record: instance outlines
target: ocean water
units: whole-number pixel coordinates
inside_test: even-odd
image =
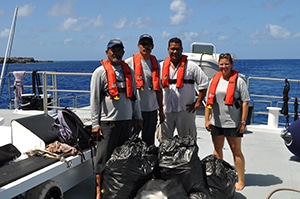
[[[244,59],[242,60],[235,60],[234,68],[244,75],[246,79],[250,77],[264,77],[273,78],[296,79],[300,79],[300,59],[269,60],[248,60]],[[78,72],[91,73],[100,65],[99,61],[57,61],[53,62],[43,62],[23,64],[7,64],[7,72],[18,71],[34,71],[32,70],[45,71],[70,72]],[[250,87],[250,91],[263,95],[281,95],[285,84],[283,82],[276,84],[263,81],[255,81]],[[63,83],[67,88],[74,89],[89,89],[90,83],[89,77],[72,77],[64,79]],[[0,108],[7,108],[8,102],[8,90],[7,81],[4,80],[0,98]],[[300,82],[290,83],[289,98],[300,98]],[[24,79],[24,84],[31,84],[31,75],[26,75]],[[255,105],[254,109],[265,109],[266,105]],[[267,121],[266,116],[259,116],[254,120],[262,120]],[[294,111],[293,104],[289,104],[289,110]],[[88,103],[88,99],[85,99],[86,103]],[[281,117],[281,121],[285,120]],[[255,98],[251,98],[253,101]]]

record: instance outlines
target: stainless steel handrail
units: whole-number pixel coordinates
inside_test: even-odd
[[[279,78],[257,77],[248,77],[247,80],[247,84],[250,95],[251,101],[253,104],[252,118],[252,122],[254,122],[253,119],[254,119],[254,115],[264,115],[268,114],[268,112],[265,108],[265,110],[259,109],[260,110],[255,110],[258,104],[266,104],[269,106],[273,106],[278,107],[283,104],[283,90],[285,83],[286,79],[284,78]],[[259,93],[254,89],[251,88],[251,85],[256,85],[259,83],[256,81],[263,81],[268,82],[275,86],[278,86],[275,88],[283,88],[276,92],[273,89],[272,95],[267,95]],[[296,79],[287,79],[290,84],[289,100],[288,104],[290,105],[294,103],[295,99],[297,96],[297,94],[300,98],[300,80]],[[289,111],[289,112],[288,116],[293,117],[294,113],[293,111]],[[279,114],[280,118],[285,116],[283,114]],[[263,87],[264,83],[260,85]],[[270,90],[268,90],[268,93],[270,93]],[[299,86],[299,91],[298,89]]]
[[[61,85],[67,85],[65,84],[60,84],[60,88],[58,88],[58,77],[74,76],[72,77],[77,78],[80,76],[84,76],[91,77],[92,73],[65,72],[42,71],[38,71],[39,74],[42,74],[42,85],[41,85],[43,92],[43,99],[48,99],[49,95],[51,99],[50,103],[48,100],[43,100],[43,109],[46,114],[49,109],[60,109],[65,106],[60,106],[60,101],[67,98],[72,98],[73,103],[67,105],[70,107],[76,109],[80,106],[88,106],[88,104],[83,104],[81,105],[78,101],[83,97],[89,97],[90,90],[78,89],[70,89],[62,87]],[[15,98],[14,91],[14,87],[12,79],[13,79],[13,74],[11,71],[8,76],[8,84],[9,104],[9,108],[12,109],[19,105],[18,99]],[[24,88],[32,88],[32,84],[28,85],[23,85]],[[71,94],[74,96],[62,95],[58,94]],[[26,74],[32,74],[32,72],[26,72]]]
[[[66,84],[60,84],[59,77],[73,76],[75,78],[82,76],[86,76],[90,79],[92,73],[64,72],[40,71],[38,73],[42,74],[42,82],[43,98],[46,99],[51,95],[51,102],[48,104],[47,100],[43,100],[43,109],[46,114],[50,108],[55,110],[60,109],[64,107],[61,102],[66,99],[71,99],[71,103],[67,105],[75,109],[78,108],[88,107],[88,104],[80,104],[79,102],[81,98],[85,97],[89,97],[90,93],[90,89],[83,89],[65,88],[61,86]],[[268,114],[267,108],[262,108],[258,109],[258,107],[269,106],[273,106],[278,107],[283,104],[282,95],[282,91],[284,87],[285,79],[283,78],[254,77],[247,77],[247,85],[249,90],[252,106],[253,104],[252,117],[252,122],[254,122],[254,115],[264,115]],[[257,85],[257,81],[265,81],[272,84],[277,85],[277,92],[272,92],[271,95],[267,95],[264,93],[259,93],[256,89],[252,89],[253,85]],[[287,104],[291,105],[300,94],[297,92],[299,84],[299,91],[300,93],[300,80],[294,79],[288,79],[291,88],[290,90],[289,103]],[[8,91],[10,101],[9,108],[12,109],[15,105],[13,84],[12,82],[13,78],[9,77],[8,79],[9,93]],[[24,88],[32,87],[32,85],[24,85]],[[259,90],[264,92],[263,83],[262,86]],[[293,116],[293,111],[289,111],[289,115]],[[60,95],[63,94],[68,94],[68,93],[73,95]],[[26,72],[26,74],[31,74],[31,72]],[[12,72],[8,75],[13,76]],[[284,115],[280,114],[281,118]],[[296,97],[294,95],[296,90]]]

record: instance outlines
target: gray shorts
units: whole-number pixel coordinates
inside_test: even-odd
[[[243,133],[238,132],[237,129],[238,128],[225,128],[217,127],[212,125],[210,126],[211,130],[211,135],[213,136],[217,136],[224,135],[226,137],[243,137]]]

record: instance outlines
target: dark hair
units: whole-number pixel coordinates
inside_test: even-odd
[[[170,46],[170,43],[179,43],[182,48],[182,43],[181,39],[177,38],[179,37],[174,37],[170,39],[168,43],[168,46]]]
[[[219,63],[221,59],[225,59],[224,58],[229,60],[232,65],[233,63],[233,59],[231,54],[229,53],[222,53],[219,55],[219,60],[218,61]]]

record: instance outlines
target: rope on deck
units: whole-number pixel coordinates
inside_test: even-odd
[[[267,197],[266,199],[270,199],[273,194],[280,191],[292,191],[300,193],[300,190],[295,189],[291,188],[280,188],[273,190]]]

